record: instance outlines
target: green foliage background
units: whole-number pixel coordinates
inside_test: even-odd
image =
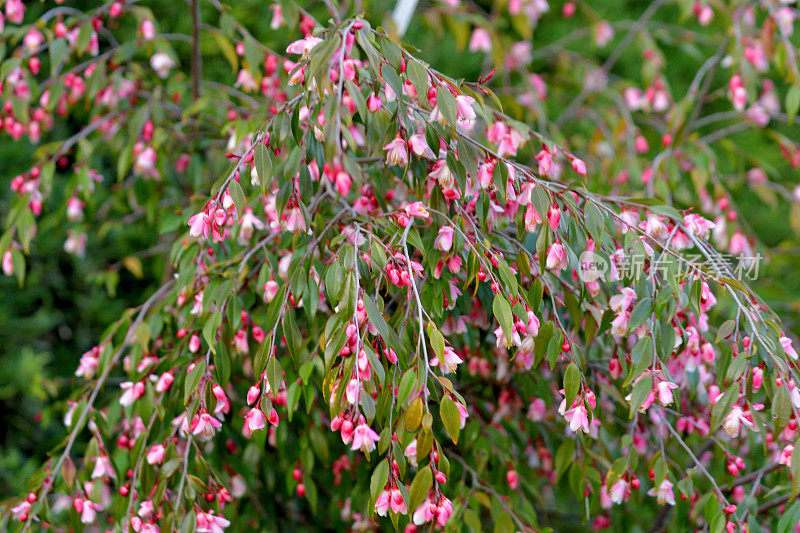
[[[75,382],[74,372],[81,354],[96,344],[103,330],[128,307],[136,305],[169,274],[163,263],[143,257],[141,272],[125,267],[123,259],[173,238],[182,222],[179,213],[160,214],[149,208],[131,220],[125,205],[112,205],[105,220],[96,220],[85,258],[79,259],[64,253],[63,213],[48,217],[33,242],[23,288],[12,277],[0,276],[0,411],[5,428],[0,434],[0,499],[24,492],[27,478],[65,434],[61,420],[64,410],[63,400]],[[800,242],[789,224],[790,210],[798,207],[759,196],[747,186],[741,164],[743,152],[757,153],[775,169],[769,177],[793,189],[799,175],[782,159],[774,143],[756,130],[736,134],[719,146],[728,165],[720,170],[733,202],[759,242],[757,249],[770,257],[754,287],[783,318],[785,324],[798,333]],[[435,69],[473,81],[493,68],[490,60],[464,49],[471,28],[464,23],[443,20],[433,16],[415,16],[405,37]],[[667,73],[674,99],[682,98],[700,64],[715,51],[702,43],[685,41],[671,25],[680,19],[677,6],[665,6],[655,19],[666,25],[659,46],[667,59]],[[584,56],[577,64],[568,53],[535,61],[532,68],[548,80],[551,94],[545,114],[557,116],[560,112],[555,103],[567,101],[580,89],[566,79],[572,69],[603,62],[625,32],[619,29],[613,42],[600,50],[590,43],[590,36],[572,41],[566,48]],[[7,213],[11,195],[8,184],[15,175],[30,169],[36,148],[25,141],[13,142],[4,134],[0,141],[0,159],[3,163],[0,213]],[[280,50],[290,38],[289,31],[269,29],[270,13],[262,0],[229,1],[238,20],[252,20],[257,12],[260,23],[248,25],[254,35]],[[560,3],[553,2],[549,13],[540,22],[533,35],[534,51],[587,24],[580,14],[569,20],[560,17]],[[192,33],[188,8],[183,2],[142,2],[153,10],[162,32]],[[592,6],[598,15],[611,21],[636,20],[647,4],[635,1],[611,0]],[[209,53],[204,64],[205,79],[228,79],[230,68],[209,37],[203,48]],[[641,68],[641,55],[632,45],[611,72],[616,77],[636,79]],[[219,169],[193,167],[187,188],[186,204],[192,190],[202,190],[217,177]],[[141,206],[152,206],[159,192],[148,184],[138,184],[130,193]],[[379,25],[395,3],[380,1],[367,3],[367,18]],[[97,159],[95,167],[106,176],[105,185],[120,192],[114,172],[116,161]],[[79,130],[79,121],[68,124],[59,123],[47,140],[65,139]],[[494,84],[499,94],[510,93],[519,81],[499,71]],[[174,44],[184,70],[188,72],[190,45],[178,42]],[[567,127],[570,135],[592,135],[585,119]],[[677,201],[690,197],[686,183],[676,183],[672,192]],[[45,206],[45,214],[63,204],[63,195],[55,194]],[[611,176],[592,177],[592,186],[602,193]],[[509,97],[503,100],[507,112],[520,117],[521,112]],[[311,11],[324,21],[325,15],[318,3],[302,2]],[[726,83],[725,72],[717,72],[714,87]],[[206,9],[203,16],[215,22],[217,13]],[[795,129],[785,125],[783,133],[790,137]],[[32,3],[28,17],[42,6]],[[112,197],[102,191],[98,203]],[[696,27],[694,20],[678,23]],[[716,19],[713,25],[724,25],[727,21]],[[491,2],[478,2],[489,10]],[[651,146],[659,142],[653,136]]]

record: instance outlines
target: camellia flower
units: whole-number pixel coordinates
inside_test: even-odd
[[[568,266],[568,261],[566,252],[560,243],[554,243],[549,248],[547,252],[546,265],[546,269],[553,270],[559,273]]]
[[[662,406],[666,406],[671,404],[674,400],[672,390],[677,389],[678,385],[674,383],[667,381],[660,381],[657,386],[658,396],[658,400]]]
[[[419,218],[422,219],[426,219],[430,216],[428,211],[422,202],[417,201],[409,204],[403,209],[409,217]]]
[[[245,423],[251,432],[259,430],[264,428],[266,424],[266,416],[259,408],[255,407],[249,410],[245,416]]]
[[[704,239],[708,238],[712,229],[717,225],[714,223],[696,214],[689,214],[684,217],[684,225],[686,226],[686,230],[691,234]]]
[[[492,48],[491,38],[488,32],[485,29],[477,27],[472,33],[469,44],[469,50],[473,52],[490,52]]]
[[[438,365],[444,373],[453,373],[457,370],[457,365],[462,363],[463,361],[450,346],[445,346],[442,358],[442,360],[435,359],[430,363],[433,365]]]
[[[794,444],[789,444],[784,447],[780,453],[777,458],[777,462],[788,467],[791,467],[791,459],[793,452],[794,448]]]
[[[121,383],[120,386],[124,392],[120,398],[119,403],[124,406],[131,406],[135,401],[143,396],[145,391],[145,386],[143,382],[134,383],[129,381]]]
[[[441,251],[446,252],[450,251],[453,243],[454,229],[450,226],[442,226],[439,230],[438,234],[434,242],[434,248]]]
[[[436,180],[443,189],[452,189],[455,183],[455,178],[452,172],[444,160],[439,160],[434,165],[432,170],[428,175],[430,178]]]
[[[742,408],[737,404],[732,407],[730,412],[726,417],[723,423],[723,429],[732,437],[739,437],[741,423],[753,430],[754,424],[745,415]]]
[[[95,458],[95,466],[91,475],[91,479],[104,478],[104,477],[117,478],[112,464],[108,456],[104,455],[100,455]]]
[[[219,428],[221,428],[221,422],[217,419],[213,417],[207,412],[203,412],[202,414],[196,414],[192,421],[191,428],[192,433],[201,441],[207,441],[211,439]]]
[[[322,39],[312,36],[308,36],[308,37],[295,41],[289,44],[286,49],[286,53],[297,54],[301,54],[303,59],[307,59],[309,56],[312,49],[322,42]]]
[[[620,479],[608,490],[608,494],[611,500],[615,504],[619,504],[621,503],[630,496],[630,486],[628,482],[624,479]]]
[[[793,346],[792,341],[787,337],[783,336],[778,339],[785,352],[788,355],[794,360],[798,360],[798,354]]]
[[[161,444],[156,444],[151,447],[147,453],[146,459],[149,465],[159,464],[163,461],[165,452],[165,447]]]
[[[406,142],[398,135],[383,147],[386,152],[386,163],[390,165],[405,166],[408,162],[408,153],[406,147]]]
[[[359,450],[366,452],[370,452],[374,450],[380,438],[378,434],[368,425],[362,420],[355,429],[353,435],[352,450]]]
[[[651,488],[647,494],[651,496],[656,496],[658,503],[662,505],[667,504],[674,506],[676,503],[673,488],[673,483],[666,479],[664,479],[661,483],[658,488]]]
[[[196,510],[196,519],[197,527],[195,531],[198,533],[221,533],[230,525],[230,521],[221,516],[215,515],[213,510],[206,513],[200,510]]]
[[[374,508],[378,515],[382,516],[386,516],[390,507],[390,497],[391,493],[387,490],[382,490],[378,495],[376,499]]]
[[[417,466],[417,441],[418,440],[414,439],[407,445],[404,451],[404,454],[408,460],[411,465],[415,467]]]
[[[174,60],[170,56],[163,52],[157,52],[150,58],[150,65],[160,78],[164,79],[168,76],[170,71],[176,64]]]

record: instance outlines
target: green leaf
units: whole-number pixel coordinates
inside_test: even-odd
[[[231,371],[231,361],[229,352],[224,343],[221,343],[214,357],[215,370],[218,383],[223,387],[229,382]]]
[[[408,60],[406,70],[406,75],[408,78],[414,85],[417,90],[419,102],[425,101],[427,93],[427,84],[428,76],[425,67],[419,62],[415,60]]]
[[[774,396],[771,410],[775,425],[775,434],[779,434],[787,425],[792,414],[792,406],[790,397],[787,386],[783,385],[778,387]],[[738,388],[738,384],[737,386],[733,388]]]
[[[794,500],[800,492],[800,441],[795,441],[790,464],[790,469],[792,481],[791,499]]]
[[[378,465],[372,474],[370,484],[370,494],[372,499],[375,500],[380,492],[382,491],[388,481],[389,471],[389,464],[387,460],[383,460]]]
[[[50,41],[49,53],[51,76],[55,74],[56,70],[64,60],[68,57],[69,51],[66,39],[61,38]]]
[[[729,337],[733,332],[735,328],[736,324],[736,320],[727,320],[720,325],[715,339],[715,343],[719,343],[720,341]]]
[[[439,86],[437,93],[437,106],[448,124],[455,128],[457,115],[457,107],[455,99],[447,86]]]
[[[737,384],[727,389],[723,395],[717,402],[712,409],[711,426],[711,432],[715,431],[724,418],[729,412],[733,403],[739,397],[739,385]]]
[[[565,439],[556,452],[555,461],[554,465],[555,467],[558,479],[563,474],[572,462],[575,449],[575,442],[571,439]]]
[[[580,373],[578,368],[574,361],[567,366],[564,377],[564,387],[567,406],[571,406],[578,393],[580,385]]]
[[[197,388],[202,378],[206,372],[206,363],[204,359],[201,359],[195,366],[193,370],[188,375],[185,382],[184,397],[184,404],[188,406],[188,401],[192,394]]]
[[[648,297],[641,300],[632,311],[629,320],[629,326],[628,324],[629,331],[633,331],[646,321],[647,317],[650,315],[652,304],[652,298]]]
[[[778,523],[776,533],[789,533],[800,519],[800,501],[797,501],[785,511]]]
[[[643,403],[652,390],[653,386],[653,379],[651,375],[646,375],[634,385],[631,395],[631,399],[629,417],[633,418],[634,414]]]
[[[651,365],[653,361],[652,344],[652,339],[649,337],[644,337],[637,342],[631,353],[631,359],[632,369],[628,377],[623,384],[625,387],[647,370]]]
[[[400,382],[398,389],[398,397],[397,395],[398,404],[402,406],[408,398],[414,386],[417,379],[416,373],[412,371],[407,371],[403,376]]]
[[[628,469],[628,457],[621,457],[613,463],[606,476],[606,484],[607,490],[619,481]]]
[[[266,368],[267,380],[273,392],[276,393],[280,388],[283,381],[283,370],[276,356],[272,356],[267,363]]]
[[[262,188],[262,192],[264,192],[270,179],[269,174],[270,161],[267,148],[263,143],[259,143],[254,152],[254,160],[257,174]]]
[[[493,312],[501,327],[505,337],[505,343],[507,347],[509,346],[513,335],[513,316],[509,302],[500,294],[496,294],[493,303]]]
[[[461,421],[459,411],[456,404],[449,396],[445,395],[440,404],[440,416],[446,430],[454,444],[458,444],[458,439]]]
[[[429,465],[418,472],[411,484],[409,492],[409,498],[410,502],[409,509],[416,509],[427,496],[432,486],[432,473]]]
[[[222,321],[222,314],[216,313],[206,320],[202,330],[203,336],[212,352],[216,354],[215,340],[217,331]]]
[[[433,322],[428,322],[427,330],[431,345],[433,348],[437,358],[441,361],[444,354],[445,345],[445,341],[443,336],[438,330]]]
[[[248,35],[245,39],[245,58],[248,62],[249,70],[256,81],[260,81],[261,77],[262,65],[264,56],[257,42],[253,38]]]
[[[785,104],[788,123],[791,125],[800,107],[800,85],[795,84],[790,87],[787,93]]]
[[[396,354],[404,362],[408,356],[404,346],[401,342],[395,331],[388,325],[384,319],[382,314],[369,296],[364,292],[363,299],[366,312],[371,323],[375,326],[379,333],[386,343]]]
[[[230,192],[237,210],[240,216],[243,214],[243,210],[245,206],[247,201],[245,195],[241,186],[237,180],[233,179],[229,182],[229,186],[228,188]]]

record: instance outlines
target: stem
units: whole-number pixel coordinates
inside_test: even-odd
[[[192,87],[193,100],[197,101],[200,96],[202,72],[202,60],[200,48],[200,33],[201,29],[200,12],[200,4],[199,0],[192,0],[192,22],[193,26],[192,37],[192,56],[191,65]]]

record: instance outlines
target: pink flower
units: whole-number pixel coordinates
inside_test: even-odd
[[[148,41],[153,39],[155,35],[155,28],[152,21],[148,19],[142,20],[139,30],[144,40]]]
[[[414,439],[407,445],[404,451],[404,454],[408,460],[411,465],[415,467],[417,466],[417,441],[418,440]]]
[[[204,412],[198,416],[197,413],[192,421],[191,428],[192,433],[201,441],[207,441],[211,439],[219,428],[221,428],[221,422],[217,419],[213,417],[207,412]]]
[[[630,487],[627,481],[623,479],[619,479],[609,490],[608,493],[610,498],[613,503],[618,504],[622,503],[624,500],[630,496]]]
[[[259,430],[264,428],[266,424],[266,416],[259,408],[255,407],[249,410],[245,416],[245,423],[251,432]]]
[[[230,522],[222,516],[215,516],[213,509],[207,513],[197,509],[196,513],[197,533],[223,533],[224,529],[230,525]]]
[[[310,53],[318,44],[322,42],[322,39],[312,36],[307,37],[290,43],[286,49],[286,52],[292,54],[301,54],[304,59],[309,57]]]
[[[429,218],[429,213],[423,203],[419,201],[414,202],[410,203],[404,208],[405,213],[410,217],[425,219]]]
[[[376,499],[375,506],[375,511],[381,516],[386,516],[390,507],[390,502],[391,494],[389,490],[384,490],[379,493]]]
[[[407,507],[404,499],[402,494],[400,490],[396,488],[391,490],[390,500],[391,508],[393,512],[400,514],[407,514]]]
[[[636,292],[631,288],[627,287],[623,287],[619,289],[622,294],[612,296],[609,300],[609,307],[616,313],[627,311],[636,300]]]
[[[782,450],[778,456],[777,461],[778,463],[786,466],[791,468],[791,458],[793,453],[794,445],[792,444],[787,444]]]
[[[31,28],[25,35],[23,38],[23,43],[29,52],[35,52],[44,41],[44,38],[40,32],[34,28]]]
[[[553,231],[557,229],[559,225],[561,217],[561,211],[558,206],[559,205],[553,204],[548,210],[547,216],[548,224]]]
[[[490,52],[492,48],[491,38],[489,34],[485,29],[478,27],[472,33],[469,44],[469,50],[473,52]]]
[[[196,214],[189,218],[188,223],[190,227],[190,235],[194,237],[202,237],[207,239],[209,235],[211,225],[209,215],[204,211]]]
[[[457,120],[458,126],[466,130],[470,130],[473,126],[477,115],[476,114],[472,106],[475,101],[472,97],[465,95],[459,95],[455,97],[457,112]]]
[[[386,152],[386,163],[390,165],[401,166],[405,166],[408,162],[408,154],[405,141],[398,135],[383,147]]]
[[[654,488],[650,489],[647,494],[651,496],[656,496],[658,503],[662,505],[667,504],[674,506],[676,502],[673,490],[673,483],[666,479],[664,479],[659,486],[658,489]]]
[[[708,238],[712,229],[717,225],[697,214],[689,214],[684,217],[684,225],[686,226],[686,230],[691,234],[704,239]]]
[[[145,391],[145,386],[143,382],[131,383],[133,382],[123,382],[120,386],[124,391],[119,400],[119,403],[124,406],[130,406],[138,399],[142,397]]]
[[[5,13],[10,22],[14,24],[21,24],[23,21],[25,9],[24,1],[20,0],[7,0],[5,4]]]
[[[351,449],[355,451],[360,449],[365,452],[370,452],[374,450],[376,446],[375,445],[380,439],[379,435],[368,425],[363,421],[358,424],[354,431],[352,445]]]
[[[439,230],[438,234],[434,242],[434,248],[441,251],[446,252],[450,251],[453,243],[454,229],[450,226],[442,226]]]
[[[671,404],[674,400],[672,390],[677,389],[678,385],[674,383],[667,381],[660,381],[657,386],[658,396],[658,400],[662,406],[666,406]]]
[[[737,404],[735,404],[723,422],[723,429],[732,437],[739,437],[740,429],[742,423],[749,428],[753,429],[754,425],[745,415],[741,407]]]
[[[549,248],[547,253],[546,266],[547,269],[555,271],[559,273],[568,266],[568,261],[566,252],[560,243],[554,243]]]
[[[437,517],[438,511],[438,506],[429,500],[431,499],[426,499],[414,512],[412,518],[414,524],[419,526],[432,521]]]
[[[380,98],[373,93],[371,93],[367,100],[367,107],[370,112],[375,113],[379,111],[382,107],[382,102]]]
[[[156,444],[151,447],[147,453],[146,458],[148,464],[152,465],[159,464],[163,461],[165,453],[165,447],[161,444]]]
[[[101,509],[101,507],[89,500],[85,500],[77,496],[73,501],[73,507],[81,516],[81,522],[84,524],[89,524],[94,522],[96,517],[96,511]]]
[[[13,515],[15,520],[23,521],[28,519],[27,518],[31,508],[31,504],[27,500],[23,500],[20,504],[11,508],[10,510]]]
[[[787,337],[783,336],[778,339],[780,343],[787,355],[791,357],[794,361],[798,359],[798,354],[793,346],[792,341]]]
[[[428,144],[424,135],[419,133],[409,136],[408,145],[412,152],[419,157],[423,157],[431,160],[436,158],[436,157]]]
[[[580,175],[586,175],[587,173],[586,166],[583,160],[577,158],[573,158],[571,164],[574,171]]]
[[[174,378],[171,372],[166,372],[161,375],[156,385],[156,391],[162,393],[169,389],[174,381]]]
[[[104,455],[100,455],[95,458],[95,466],[91,475],[91,479],[104,478],[104,477],[117,478],[112,464],[108,456]]]
[[[463,361],[450,346],[445,346],[444,352],[441,361],[435,359],[430,363],[433,365],[438,365],[444,373],[454,373],[457,369],[457,365],[462,363]]]
[[[174,60],[170,56],[163,52],[157,52],[150,58],[150,64],[152,68],[160,78],[164,79],[168,76],[170,71],[176,64]]]
[[[563,415],[565,419],[569,424],[570,429],[574,432],[580,430],[587,434],[589,430],[588,411],[582,402],[579,402],[577,406],[565,411]]]
[[[509,486],[514,491],[518,486],[519,482],[519,478],[517,472],[513,469],[511,469],[506,472],[506,479]]]
[[[594,27],[594,36],[597,46],[602,47],[606,45],[614,36],[614,32],[613,28],[609,22],[605,21],[602,21]]]

